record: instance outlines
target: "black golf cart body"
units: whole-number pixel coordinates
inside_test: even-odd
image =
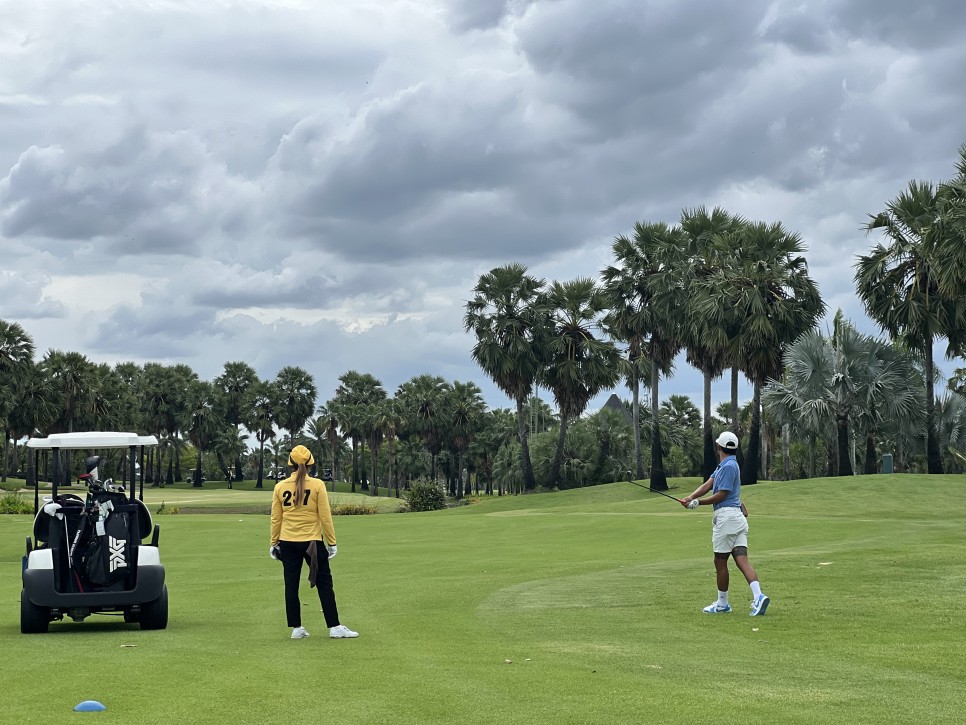
[[[159,531],[143,501],[143,478],[141,483],[140,496],[136,496],[135,461],[139,450],[143,458],[143,447],[157,445],[156,437],[114,432],[55,433],[46,438],[31,438],[26,445],[31,449],[52,451],[53,470],[51,494],[44,502],[60,504],[59,516],[48,514],[40,503],[38,477],[34,466],[35,508],[33,539],[27,538],[22,574],[21,629],[23,633],[47,633],[50,622],[69,616],[73,621],[82,621],[91,614],[120,614],[127,623],[139,622],[141,629],[165,629],[168,618],[168,602],[164,568],[161,564],[158,547]],[[58,490],[59,470],[59,451],[121,449],[129,449],[127,493],[91,480],[85,498]]]

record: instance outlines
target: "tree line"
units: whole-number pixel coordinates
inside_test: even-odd
[[[550,282],[532,276],[523,264],[506,264],[481,275],[465,307],[464,328],[473,335],[472,359],[514,403],[514,410],[487,408],[478,385],[422,373],[391,392],[372,374],[351,370],[341,376],[331,398],[319,406],[316,382],[304,368],[287,366],[265,381],[246,362],[228,362],[214,380],[204,381],[187,365],[94,364],[80,353],[49,350],[37,361],[32,337],[18,323],[0,320],[0,422],[5,430],[2,475],[22,469],[18,442],[29,436],[76,430],[113,429],[155,434],[162,443],[144,467],[153,486],[189,478],[198,487],[206,477],[255,478],[260,488],[267,473],[278,476],[279,460],[294,443],[308,444],[333,477],[375,494],[380,486],[396,489],[419,477],[444,481],[452,495],[513,492],[649,477],[652,488],[667,489],[667,475],[708,475],[715,465],[714,428],[726,426],[740,434],[743,483],[754,483],[760,478],[873,472],[882,451],[895,451],[898,469],[937,472],[963,466],[965,370],[957,370],[937,400],[933,346],[945,338],[948,356],[962,356],[966,347],[966,150],[963,146],[954,179],[939,183],[913,182],[865,225],[880,240],[854,264],[856,293],[887,339],[863,335],[838,313],[828,335],[816,329],[827,307],[808,269],[801,237],[778,222],[751,221],[720,208],[689,207],[675,224],[642,221],[612,242],[612,261],[592,277]],[[681,352],[704,379],[702,411],[682,395],[660,399],[660,380],[669,377]],[[591,399],[626,384],[631,400],[587,415]],[[731,402],[712,411],[712,382],[728,373]],[[752,399],[740,406],[737,386],[742,374],[752,383]],[[555,411],[535,394],[542,389],[554,398]]]

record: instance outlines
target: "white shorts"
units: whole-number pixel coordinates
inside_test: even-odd
[[[715,511],[713,517],[712,545],[714,553],[731,553],[736,546],[748,547],[748,521],[739,508],[727,507]]]

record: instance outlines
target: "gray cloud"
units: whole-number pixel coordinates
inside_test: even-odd
[[[0,301],[0,315],[7,319],[30,320],[48,318],[56,318],[61,319],[67,317],[67,310],[64,305],[56,301],[43,297],[42,292],[51,279],[43,273],[27,271],[16,273],[8,271],[0,271]]]
[[[0,317],[22,320],[41,348],[75,349],[99,360],[126,359],[188,362],[204,376],[216,376],[227,359],[250,360],[264,377],[303,361],[325,387],[348,368],[372,371],[391,388],[422,371],[482,384],[493,404],[507,404],[469,360],[470,339],[461,331],[462,306],[479,274],[497,264],[520,260],[544,277],[562,279],[595,273],[608,261],[610,240],[640,220],[676,220],[682,207],[719,204],[754,219],[781,220],[804,236],[811,268],[829,302],[874,332],[852,290],[852,262],[872,244],[860,227],[911,179],[951,176],[966,105],[959,88],[966,50],[959,37],[966,10],[959,2],[916,4],[867,0],[722,4],[711,0],[449,0],[414,2],[194,4],[180,2],[90,8],[56,0],[47,13],[28,3],[0,5],[0,240],[8,267],[0,276]],[[682,362],[666,391],[700,392],[700,386]]]

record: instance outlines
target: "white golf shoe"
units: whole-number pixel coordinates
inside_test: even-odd
[[[331,628],[329,634],[330,638],[354,638],[359,636],[357,632],[351,630],[347,627],[341,624]]]
[[[291,639],[299,639],[309,637],[310,633],[303,627],[299,626],[294,628],[291,635]]]

